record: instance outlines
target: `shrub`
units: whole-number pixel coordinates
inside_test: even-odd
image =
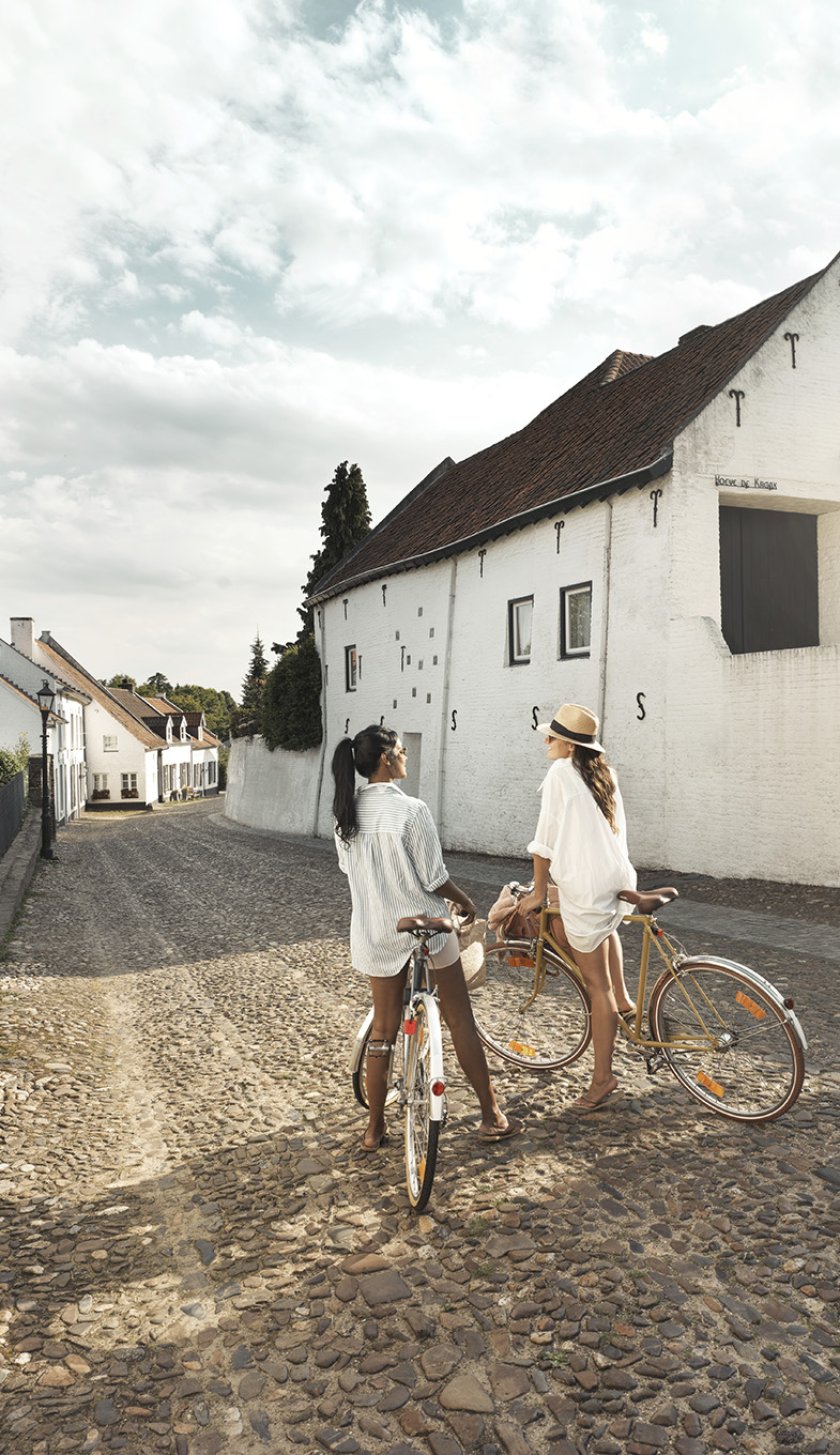
[[[313,634],[307,633],[299,642],[289,646],[269,673],[266,682],[261,725],[263,740],[272,751],[278,747],[293,751],[303,751],[319,745],[322,739],[321,706],[321,666]]]
[[[18,774],[26,770],[29,763],[29,744],[25,735],[21,733],[15,749],[0,749],[0,787],[9,782]]]

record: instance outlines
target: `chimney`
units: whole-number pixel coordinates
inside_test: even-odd
[[[20,652],[30,659],[34,659],[34,620],[30,617],[12,617],[10,620],[12,645]]]

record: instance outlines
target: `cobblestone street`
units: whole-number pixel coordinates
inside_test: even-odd
[[[526,1119],[524,1136],[493,1147],[476,1140],[477,1113],[447,1043],[450,1111],[430,1206],[418,1219],[407,1210],[398,1129],[379,1157],[357,1151],[364,1118],[352,1097],[347,1066],[353,1033],[367,1005],[367,983],[348,969],[349,898],[331,844],[259,834],[228,823],[218,800],[142,815],[90,816],[60,833],[57,863],[42,867],[0,961],[0,1448],[4,1455],[308,1452],[381,1455],[615,1455],[665,1451],[840,1452],[838,996],[840,892],[676,878],[684,898],[663,917],[689,945],[751,964],[794,996],[810,1044],[804,1093],[789,1116],[762,1128],[733,1125],[695,1106],[665,1070],[653,1081],[627,1048],[616,1053],[622,1093],[599,1115],[576,1119],[567,1109],[587,1081],[591,1052],[569,1073],[543,1079],[492,1067],[505,1107]],[[504,878],[529,866],[451,854],[446,863],[486,912]]]

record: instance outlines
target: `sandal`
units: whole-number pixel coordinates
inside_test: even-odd
[[[570,1110],[577,1115],[587,1115],[603,1107],[617,1089],[619,1084],[617,1079],[613,1077],[613,1084],[601,1095],[594,1098],[590,1092],[585,1093],[571,1104]]]
[[[359,1143],[359,1149],[366,1154],[371,1154],[375,1153],[388,1144],[388,1135],[384,1131],[377,1142],[373,1144],[367,1143],[363,1136]]]
[[[495,1142],[505,1140],[517,1135],[523,1131],[524,1123],[519,1119],[512,1116],[506,1119],[506,1125],[502,1127],[496,1127],[486,1131],[479,1128],[477,1135],[479,1140],[487,1142]]]

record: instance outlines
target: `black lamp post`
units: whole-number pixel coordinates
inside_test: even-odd
[[[56,694],[45,679],[43,685],[36,695],[39,703],[42,721],[42,835],[41,858],[51,860],[55,857],[52,845],[52,825],[50,811],[49,774],[47,747],[47,732],[49,715],[53,708]]]

